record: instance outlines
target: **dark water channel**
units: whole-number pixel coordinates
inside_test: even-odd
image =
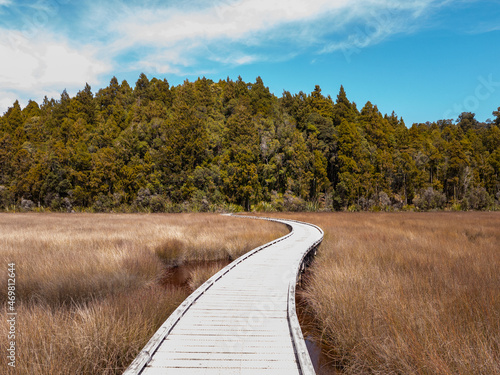
[[[221,269],[231,262],[228,260],[217,260],[215,261],[196,261],[186,262],[180,265],[168,267],[166,272],[164,276],[161,281],[161,285],[168,286],[179,287],[184,289],[189,292],[193,292],[189,286],[189,282],[191,278],[192,273],[199,271],[207,271],[215,265],[219,265]]]
[[[303,334],[306,345],[313,365],[317,375],[339,375],[343,373],[336,367],[332,365],[332,361],[324,353],[326,348],[322,348],[320,344],[315,340],[313,332],[316,330],[316,324],[311,314],[307,309],[307,304],[304,298],[301,297],[301,291],[303,291],[307,283],[307,279],[309,275],[309,271],[306,271],[302,276],[301,282],[297,287],[296,292],[296,310],[298,318]]]
[[[317,375],[335,375],[342,374],[331,365],[331,361],[323,352],[320,345],[313,339],[314,322],[306,307],[306,303],[300,295],[300,291],[302,290],[302,286],[297,286],[296,305],[297,314],[303,333],[307,348]],[[165,275],[161,281],[162,285],[182,288],[187,292],[192,292],[189,283],[192,272],[207,270],[217,264],[222,268],[231,262],[230,261],[204,261],[188,262],[177,266],[169,267]],[[307,282],[308,270],[302,277],[302,285]]]

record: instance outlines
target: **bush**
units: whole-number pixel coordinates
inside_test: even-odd
[[[347,209],[348,212],[357,212],[361,211],[361,207],[360,206],[356,204],[351,204],[353,205],[350,205]]]
[[[156,194],[150,198],[149,204],[151,211],[156,213],[165,211],[166,204],[165,199],[163,196]]]
[[[2,185],[0,185],[0,208],[4,209],[10,207],[8,206],[14,204],[13,195],[11,191],[6,187]]]
[[[418,196],[413,200],[414,206],[420,210],[440,209],[444,208],[446,202],[446,198],[444,194],[438,191],[435,191],[431,186],[426,189],[421,191],[420,196]]]
[[[363,196],[361,196],[359,200],[359,203],[360,209],[366,211],[371,210],[372,207],[376,205],[376,202],[372,199],[368,199]]]
[[[112,205],[111,199],[107,196],[101,193],[98,196],[94,202],[93,206],[92,204],[92,209],[96,212],[109,212]]]
[[[478,188],[473,188],[468,191],[465,198],[462,202],[462,209],[467,210],[467,209],[478,210],[485,210],[493,204],[493,200],[488,193],[484,187]]]
[[[252,206],[252,211],[261,212],[275,212],[276,210],[274,206],[269,202],[262,201],[257,204],[258,205]]]
[[[301,212],[306,210],[306,204],[305,200],[301,198],[296,196],[290,191],[286,191],[283,197],[283,207],[284,211]]]
[[[305,211],[310,212],[316,212],[320,211],[321,205],[321,203],[317,201],[307,201],[305,205]]]
[[[230,203],[228,204],[224,204],[222,209],[224,212],[233,213],[243,212],[244,210],[244,208],[242,206]]]
[[[73,210],[72,204],[70,199],[67,197],[66,197],[61,200],[61,208],[67,211],[68,212],[72,212]]]
[[[31,211],[33,209],[34,205],[34,204],[31,200],[27,200],[23,198],[21,201],[21,209],[24,211]]]
[[[147,188],[140,188],[137,194],[137,196],[135,202],[137,206],[141,208],[145,208],[149,207],[150,204],[151,194],[150,190]]]
[[[383,210],[387,209],[391,204],[391,201],[387,193],[383,191],[381,192],[380,192],[378,196],[380,205]]]
[[[401,209],[403,211],[410,212],[414,212],[415,210],[415,206],[413,204],[411,205],[406,204],[408,205],[403,205]]]
[[[277,211],[281,212],[284,211],[284,201],[283,194],[278,193],[278,192],[273,190],[271,193],[271,204],[273,208]]]

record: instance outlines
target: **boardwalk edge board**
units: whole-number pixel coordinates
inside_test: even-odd
[[[293,235],[294,231],[292,226],[286,221],[295,222],[311,226],[317,229],[321,234],[321,238],[312,245],[304,252],[301,260],[296,268],[297,270],[295,282],[290,282],[288,291],[287,312],[289,328],[301,372],[304,375],[316,375],[303,337],[296,313],[295,302],[295,293],[296,283],[301,274],[302,264],[307,255],[313,250],[317,248],[322,241],[324,232],[318,226],[311,224],[294,220],[283,220],[265,217],[232,215],[236,217],[253,219],[268,220],[284,224],[291,230],[288,234],[254,249],[241,256],[218,272],[209,279],[184,300],[155,333],[123,374],[126,375],[139,375],[152,359],[153,356],[163,341],[169,334],[180,320],[194,303],[221,278],[240,263],[262,250],[282,241]]]
[[[300,369],[303,375],[315,375],[315,371],[303,336],[296,312],[295,297],[296,284],[301,272],[301,267],[309,253],[317,248],[322,242],[324,233],[322,229],[315,225],[307,223],[301,222],[299,223],[311,225],[321,232],[322,237],[311,246],[304,252],[301,260],[297,267],[297,274],[295,282],[296,283],[290,282],[289,286],[288,301],[288,320],[293,343],[295,348],[298,361],[300,365]]]

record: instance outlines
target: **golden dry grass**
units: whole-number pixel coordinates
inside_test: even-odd
[[[327,354],[343,374],[500,374],[500,215],[496,213],[420,213],[368,214],[331,213],[294,215],[290,217],[320,225],[327,233],[310,273],[310,279],[302,294],[316,322],[316,337],[326,348]]]
[[[212,276],[224,267],[226,263],[224,262],[211,262],[205,267],[197,267],[189,271],[189,278],[188,285],[190,289],[194,291],[199,287]]]
[[[282,225],[252,220],[244,220],[212,214],[133,215],[96,214],[0,214],[0,263],[4,269],[0,274],[0,299],[3,307],[0,313],[0,319],[6,322],[7,263],[16,263],[16,290],[18,321],[16,327],[17,361],[16,374],[108,374],[121,373],[167,317],[187,295],[185,289],[178,287],[160,287],[160,280],[165,278],[166,263],[234,258],[244,252],[287,233],[287,229]],[[177,241],[182,244],[178,253],[160,258],[157,251],[167,244]],[[6,355],[1,355],[0,369],[8,369]],[[0,337],[7,338],[7,324],[1,324]],[[194,286],[209,275],[195,275]]]

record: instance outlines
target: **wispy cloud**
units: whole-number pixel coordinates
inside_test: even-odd
[[[339,0],[335,1],[319,0],[302,1],[296,0],[277,0],[273,1],[261,0],[244,0],[240,1],[222,2],[207,9],[200,10],[196,9],[191,10],[171,8],[158,10],[138,9],[133,14],[132,19],[122,19],[112,26],[119,34],[124,35],[130,44],[143,43],[150,43],[168,45],[188,39],[200,38],[204,40],[222,39],[237,40],[246,39],[251,34],[269,30],[286,23],[311,20],[321,14],[345,7],[349,2],[345,0]]]
[[[9,57],[0,61],[0,85],[6,97],[12,94],[37,97],[41,94],[64,88],[83,87],[85,82],[98,84],[103,75],[109,76],[121,72],[143,71],[147,73],[180,75],[219,71],[228,66],[237,66],[263,61],[283,61],[302,53],[322,54],[350,48],[361,49],[380,42],[395,34],[417,30],[428,13],[450,0],[250,0],[221,0],[214,2],[189,0],[165,3],[155,0],[140,3],[122,0],[112,0],[108,2],[85,2],[76,4],[63,0],[56,0],[49,2],[38,2],[30,8],[30,16],[20,16],[18,28],[0,28],[0,55]],[[0,5],[12,5],[10,0],[0,0]]]
[[[468,28],[467,32],[472,35],[477,34],[482,34],[487,33],[496,32],[500,31],[500,26],[498,23],[494,23],[480,22]]]
[[[139,48],[146,51],[142,58],[134,64],[150,68],[158,67],[157,71],[178,71],[189,67],[193,68],[199,61],[210,61],[233,65],[251,63],[260,59],[273,59],[270,55],[249,53],[248,48],[255,47],[287,46],[291,50],[301,49],[321,53],[327,53],[346,48],[363,48],[381,41],[392,35],[417,29],[418,23],[430,10],[443,4],[442,0],[397,1],[393,0],[274,0],[222,0],[202,9],[186,5],[179,7],[148,8],[143,6],[130,6],[107,25],[107,33],[114,36],[111,49],[118,54],[125,54],[132,50]],[[276,59],[281,59],[283,54],[276,54]]]

